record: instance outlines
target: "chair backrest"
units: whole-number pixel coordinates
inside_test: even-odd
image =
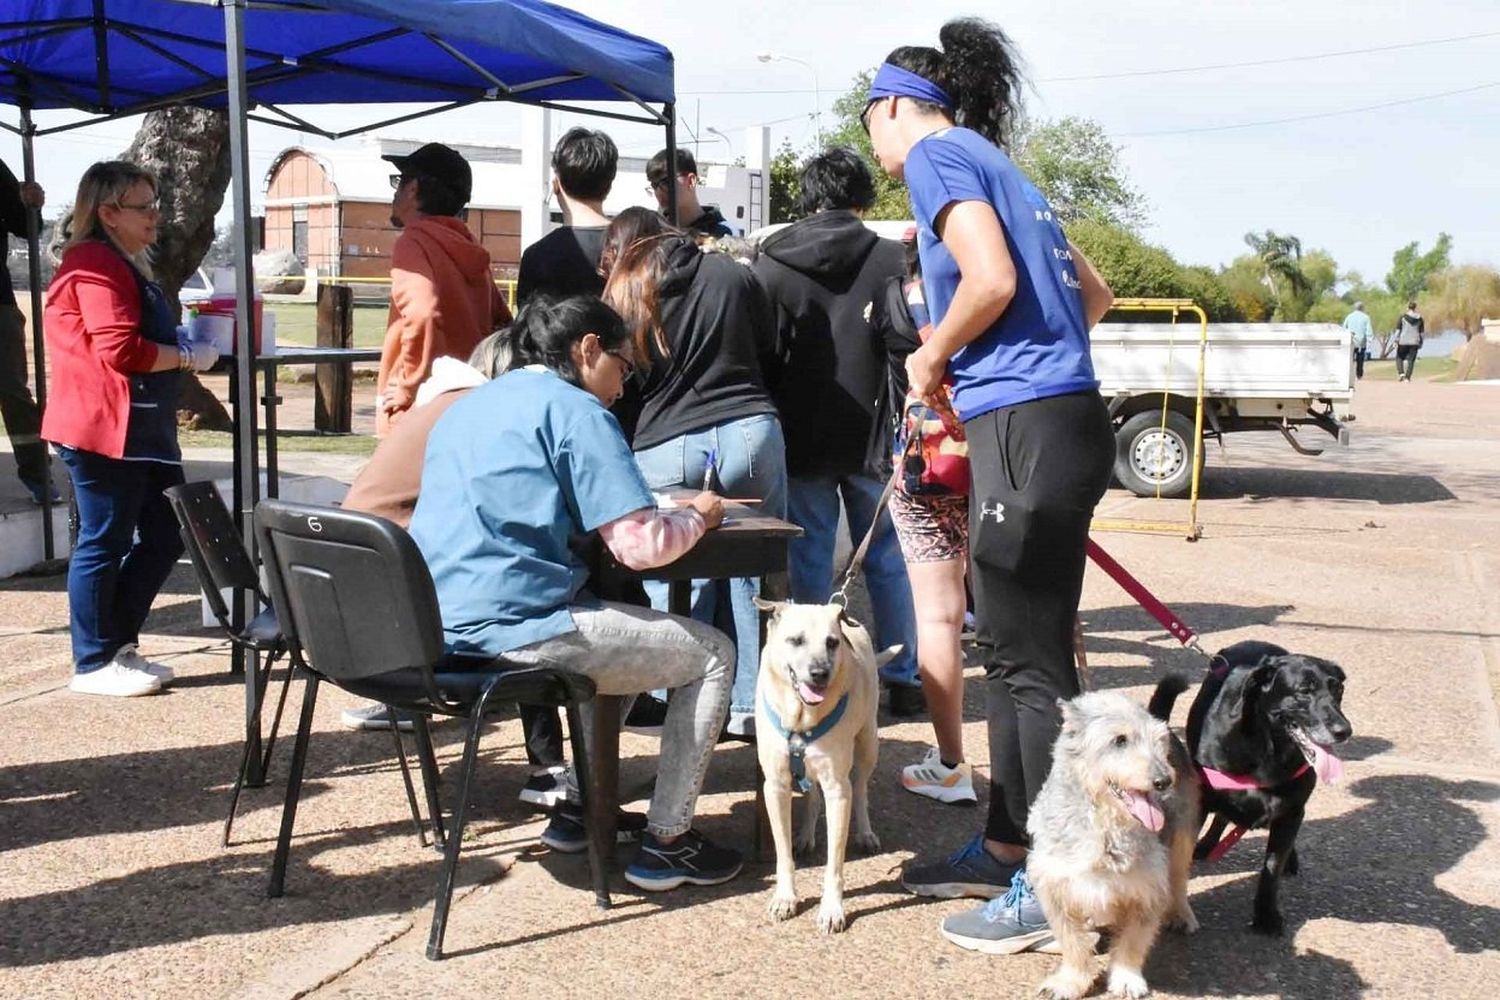
[[[400,669],[429,667],[444,654],[441,619],[435,588],[419,548],[402,528],[383,518],[333,507],[264,500],[255,508],[256,533],[265,558],[272,599],[285,636],[305,652],[313,670],[333,680],[354,680]]]
[[[256,567],[246,550],[232,516],[214,484],[208,481],[197,481],[170,487],[164,491],[178,520],[186,550],[195,568],[211,610],[224,628],[231,629],[230,613],[222,594],[223,590],[250,590],[263,599]]]

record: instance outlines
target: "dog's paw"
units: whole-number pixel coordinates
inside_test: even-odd
[[[783,895],[778,893],[773,895],[767,907],[768,914],[773,921],[780,922],[789,919],[795,915],[797,908],[797,899],[795,895]]]
[[[824,898],[820,904],[817,920],[818,929],[823,935],[841,933],[846,927],[846,918],[842,902]]]
[[[1285,929],[1285,922],[1280,912],[1272,909],[1262,913],[1258,911],[1252,922],[1252,929],[1256,932],[1268,936],[1279,936],[1283,934]]]
[[[1298,853],[1295,848],[1292,848],[1289,853],[1283,869],[1283,874],[1293,877],[1300,875],[1300,865]]]
[[[881,852],[881,843],[878,835],[871,831],[863,833],[853,832],[850,836],[852,846],[868,855],[875,855]]]
[[[1064,968],[1057,971],[1042,982],[1038,989],[1038,995],[1049,1000],[1077,1000],[1085,995],[1093,983],[1092,977],[1070,971]]]
[[[1190,905],[1184,904],[1171,918],[1168,924],[1169,929],[1188,935],[1196,934],[1200,928],[1200,924]]]
[[[1106,990],[1109,994],[1135,998],[1139,998],[1147,996],[1149,992],[1149,986],[1140,972],[1118,968],[1114,968],[1110,971]]]
[[[817,840],[816,829],[809,834],[798,832],[793,843],[793,850],[794,856],[800,859],[809,859],[815,857],[817,852]]]

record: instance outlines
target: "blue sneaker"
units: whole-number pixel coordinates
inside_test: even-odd
[[[587,850],[588,840],[581,807],[565,800],[555,810],[539,839],[548,849],[570,854],[581,853]],[[616,819],[616,844],[639,843],[646,829],[647,823],[646,816],[642,813],[619,810]]]
[[[1025,862],[1008,865],[997,860],[983,848],[983,833],[977,835],[944,861],[908,866],[902,874],[902,887],[916,895],[948,899],[970,897],[988,899],[1004,894],[1011,886],[1013,877]]]
[[[732,879],[741,872],[742,859],[739,853],[713,844],[695,830],[690,830],[668,845],[663,845],[649,831],[643,838],[635,860],[624,873],[625,880],[646,891],[666,891],[687,884],[704,886],[721,884]]]
[[[1009,892],[974,909],[955,914],[945,919],[941,929],[947,939],[963,948],[988,954],[1001,955],[1047,949],[1055,940],[1048,926],[1046,917],[1028,882],[1024,869],[1015,872]]]

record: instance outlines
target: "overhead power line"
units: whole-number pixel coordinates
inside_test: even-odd
[[[1500,87],[1500,80],[1465,88],[1337,110],[1230,124],[1146,131],[1111,133],[1111,138],[1142,138],[1225,131],[1322,119],[1361,113],[1441,99]]]
[[[1039,78],[1036,83],[1095,81],[1180,74],[1283,64],[1379,53],[1499,37],[1500,30],[1496,30],[1449,37],[1300,55],[1189,66]],[[769,95],[795,95],[813,93],[812,88],[772,89],[754,90],[736,88],[730,89],[686,90],[679,92],[679,96],[724,95],[764,96]]]

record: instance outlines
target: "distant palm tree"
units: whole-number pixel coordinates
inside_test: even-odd
[[[1281,277],[1297,295],[1307,291],[1308,283],[1301,269],[1302,249],[1300,239],[1290,234],[1282,235],[1268,229],[1263,233],[1248,232],[1243,239],[1261,262],[1263,270],[1263,283],[1271,290],[1279,312],[1281,305],[1281,295],[1275,278]]]

